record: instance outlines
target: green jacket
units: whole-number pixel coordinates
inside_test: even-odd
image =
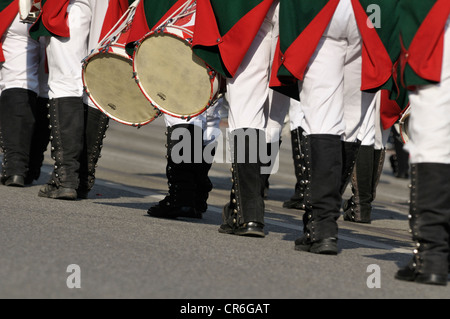
[[[402,50],[399,74],[403,85],[411,89],[419,85],[423,85],[440,82],[441,78],[445,28],[450,13],[450,1],[446,0],[400,0],[401,7],[400,24]]]
[[[263,22],[274,0],[197,0],[196,21],[193,43],[193,51],[208,64],[224,76],[231,77],[235,74],[253,41]]]
[[[4,10],[7,7],[13,2],[16,0],[0,0],[0,12]]]

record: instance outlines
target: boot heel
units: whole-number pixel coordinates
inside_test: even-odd
[[[446,286],[448,281],[448,277],[447,275],[433,274],[420,274],[415,278],[415,282],[420,283],[434,285]]]
[[[264,238],[265,234],[263,228],[264,227],[262,224],[255,222],[250,222],[245,224],[241,227],[235,230],[234,234],[241,236],[255,237],[259,237]]]
[[[6,180],[4,184],[6,185],[4,186],[17,187],[24,187],[25,183],[24,181],[24,177],[19,175],[15,175],[13,176],[12,176],[7,179]]]
[[[309,251],[312,253],[318,254],[331,255],[338,255],[337,240],[336,238],[328,238],[312,243],[312,244]]]

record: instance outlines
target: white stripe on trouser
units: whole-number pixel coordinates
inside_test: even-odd
[[[34,40],[29,37],[28,32],[30,24],[25,24],[20,21],[19,15],[17,15],[5,34],[2,40],[3,44],[3,50],[5,58],[5,62],[0,67],[0,91],[12,88],[20,88],[30,90],[38,94],[43,97],[47,96],[46,80],[44,68],[39,66],[44,66],[45,50],[45,46],[44,41],[40,42]]]
[[[450,164],[450,33],[449,29],[450,19],[447,22],[444,41],[444,54],[441,81],[439,85],[430,85],[424,86],[413,92],[410,92],[409,97],[411,105],[411,113],[409,127],[409,137],[410,139],[406,145],[405,149],[409,151],[411,163],[433,163]]]
[[[361,127],[374,98],[374,94],[361,91],[361,70],[362,60],[361,56],[362,48],[362,40],[358,29],[350,0],[341,0],[329,25],[323,35],[306,71],[304,79],[299,85],[301,106],[305,116],[303,128],[307,134],[325,134],[340,135],[344,141],[353,142],[359,137]]]
[[[49,85],[50,89],[49,96],[51,98],[72,97],[83,96],[82,71],[82,61],[88,54],[88,52],[96,47],[99,39],[103,22],[108,6],[108,0],[71,0],[67,10],[68,14],[68,22],[70,30],[70,38],[53,37],[49,38],[47,49],[49,64]],[[85,102],[94,108],[94,105],[85,95]]]
[[[238,70],[234,78],[227,80],[227,89],[226,98],[229,104],[229,117],[228,121],[230,131],[241,128],[253,128],[266,131],[266,138],[267,142],[275,142],[279,140],[284,120],[289,108],[290,100],[288,97],[269,89],[270,70],[279,34],[278,18],[279,2],[276,0],[269,11],[264,22],[254,40]]]

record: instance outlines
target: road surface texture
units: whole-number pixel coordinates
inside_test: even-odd
[[[281,204],[292,195],[295,182],[289,131],[284,132],[279,171],[271,177],[269,197],[266,203],[266,238],[249,238],[220,234],[217,229],[221,223],[221,209],[228,199],[231,185],[230,163],[214,163],[210,176],[215,187],[210,195],[208,211],[202,220],[182,219],[172,220],[153,218],[146,213],[149,206],[163,198],[167,191],[167,181],[165,177],[165,126],[161,118],[139,129],[111,121],[97,173],[97,183],[87,200],[67,201],[52,200],[38,197],[39,188],[47,181],[52,169],[52,162],[48,153],[40,180],[31,186],[23,189],[0,186],[0,298],[84,298],[223,299],[384,298],[450,298],[450,287],[437,287],[397,281],[394,276],[398,268],[406,264],[412,256],[412,244],[408,230],[409,180],[394,178],[388,159],[392,151],[388,152],[375,203],[372,224],[353,224],[339,219],[339,256],[325,256],[294,251],[294,240],[302,234],[302,211],[283,209]],[[344,197],[349,198],[349,186]],[[226,129],[225,119],[221,128]]]

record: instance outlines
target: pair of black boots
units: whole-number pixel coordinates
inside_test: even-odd
[[[38,195],[42,197],[67,200],[86,199],[95,182],[95,172],[98,160],[101,154],[101,150],[106,131],[108,127],[109,118],[100,111],[84,104],[81,97],[66,97],[49,100],[49,110],[48,108],[51,132],[50,136],[51,144],[51,154],[52,158],[55,162],[51,178],[48,183],[41,188]]]
[[[340,192],[343,195],[349,182],[351,181],[352,189],[352,195],[350,199],[344,202],[343,208],[344,212],[344,220],[359,223],[371,223],[372,204],[376,195],[376,190],[383,168],[385,153],[384,149],[377,150],[372,146],[364,146],[358,141],[355,142],[341,142],[342,148],[343,163],[342,170]],[[291,131],[291,136],[293,156],[296,178],[295,193],[289,200],[284,202],[283,207],[292,209],[305,210],[304,195],[306,187],[306,172],[305,155],[301,150],[301,146],[303,139],[303,129],[300,127],[295,130]]]
[[[50,133],[47,107],[48,99],[40,98],[32,91],[20,88],[11,88],[3,91],[0,98],[0,142],[3,152],[3,157],[1,183],[7,186],[22,187],[31,184],[40,177],[41,169],[44,158],[44,154],[48,146]]]
[[[170,218],[184,217],[189,218],[201,219],[208,207],[207,202],[210,191],[214,188],[208,176],[209,171],[211,167],[215,151],[215,144],[210,144],[203,147],[203,131],[200,127],[190,124],[179,124],[168,128],[167,134],[167,156],[166,175],[168,182],[169,189],[168,194],[163,200],[148,209],[148,214],[153,217]]]

